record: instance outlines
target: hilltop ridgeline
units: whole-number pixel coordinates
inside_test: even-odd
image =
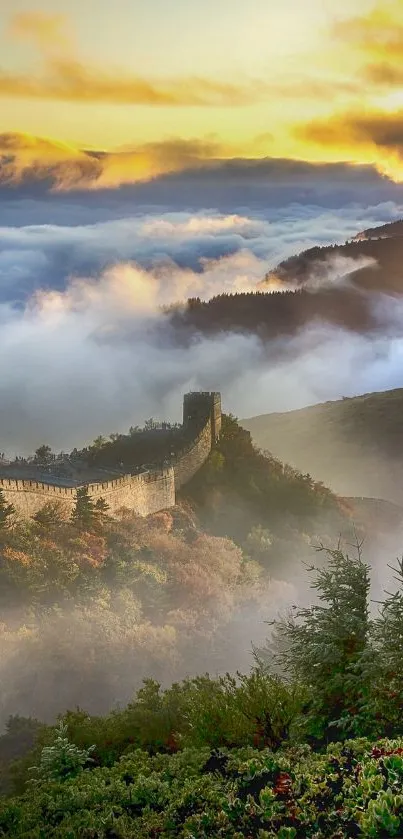
[[[364,231],[345,244],[313,247],[285,260],[266,274],[254,292],[218,295],[206,301],[196,298],[188,299],[186,306],[170,306],[165,310],[175,330],[176,340],[184,343],[192,341],[195,333],[214,334],[221,332],[251,332],[258,335],[264,343],[280,336],[291,336],[310,324],[318,321],[355,332],[367,333],[378,329],[384,316],[382,309],[377,310],[374,306],[376,295],[383,294],[398,296],[403,295],[403,277],[401,269],[403,262],[403,220],[392,224]]]
[[[243,426],[249,430],[255,443],[264,448],[270,447],[273,454],[303,471],[308,471],[318,480],[322,480],[338,494],[344,496],[361,496],[381,498],[403,506],[403,457],[403,429],[401,419],[403,408],[403,388],[389,391],[367,394],[357,397],[328,402],[285,413],[272,413],[241,420]]]
[[[403,219],[381,225],[374,228],[368,228],[362,231],[354,237],[356,240],[371,239],[377,239],[387,237],[403,236]]]
[[[401,294],[403,290],[403,281],[401,269],[403,253],[403,236],[399,234],[380,237],[356,238],[342,245],[320,246],[313,247],[280,263],[275,269],[267,274],[265,279],[268,284],[274,279],[286,286],[304,287],[313,276],[317,277],[319,288],[321,278],[325,281],[332,260],[342,257],[357,260],[365,259],[367,264],[357,266],[357,270],[349,274],[349,283],[345,291],[362,290]],[[343,267],[341,263],[340,268],[340,279],[343,275]],[[359,234],[360,237],[366,234]]]

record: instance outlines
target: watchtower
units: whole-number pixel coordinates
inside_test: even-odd
[[[191,392],[184,395],[183,408],[183,425],[185,429],[192,427],[196,430],[204,425],[210,417],[212,432],[212,438],[214,442],[218,440],[221,432],[221,394],[218,392]]]

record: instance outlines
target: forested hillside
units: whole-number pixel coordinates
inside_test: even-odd
[[[186,305],[172,306],[165,311],[175,329],[176,340],[180,342],[191,341],[196,331],[208,334],[225,331],[253,332],[265,341],[276,337],[294,335],[312,323],[323,323],[360,333],[375,330],[387,315],[376,305],[374,295],[392,295],[400,297],[403,293],[403,277],[401,269],[403,262],[403,235],[389,238],[352,241],[345,244],[312,248],[281,263],[266,275],[254,292],[216,295],[205,301],[195,297],[187,301]],[[270,358],[275,360],[276,346],[270,346]]]
[[[402,294],[403,290],[403,279],[401,269],[403,253],[403,239],[401,235],[391,235],[386,238],[357,240],[352,240],[342,245],[318,246],[309,249],[280,263],[273,271],[267,274],[267,282],[273,277],[285,284],[290,283],[296,287],[303,286],[313,274],[319,277],[321,270],[326,277],[329,266],[325,265],[331,260],[346,258],[355,260],[364,259],[369,263],[363,266],[357,265],[357,270],[349,275],[349,281],[353,288],[369,291]],[[340,275],[343,274],[342,263],[340,263]]]
[[[370,620],[368,608],[369,570],[360,554],[350,558],[337,549],[327,552],[327,568],[315,570],[310,583],[320,596],[320,604],[303,609],[296,607],[293,615],[276,621],[269,645],[255,650],[255,665],[248,676],[240,673],[213,678],[206,674],[174,684],[164,691],[156,680],[147,680],[127,707],[97,718],[80,709],[61,714],[57,728],[15,717],[9,720],[6,733],[0,740],[3,797],[0,801],[0,835],[9,837],[127,839],[146,837],[201,837],[280,839],[350,839],[354,837],[399,837],[403,828],[403,749],[401,709],[403,690],[401,663],[403,566],[396,565],[397,592],[385,596],[378,617]]]
[[[355,237],[357,239],[365,237],[374,239],[385,236],[390,237],[399,236],[403,236],[403,220],[399,220],[374,227],[365,229]]]
[[[0,713],[3,722],[10,713],[32,714],[48,721],[63,708],[82,705],[94,712],[104,712],[116,703],[128,701],[143,677],[151,674],[166,683],[190,670],[195,674],[208,665],[221,672],[229,661],[241,665],[249,657],[244,645],[239,650],[239,634],[243,625],[250,638],[262,632],[262,620],[276,602],[288,602],[296,555],[305,558],[320,539],[330,544],[342,530],[352,529],[348,514],[330,491],[272,458],[265,458],[253,447],[249,435],[230,417],[224,417],[222,439],[203,469],[181,495],[179,506],[143,519],[124,509],[117,518],[110,518],[106,504],[93,505],[85,490],[80,490],[72,520],[64,521],[56,504],[49,504],[30,521],[18,522],[3,498],[0,511],[0,603],[2,612],[0,673],[3,686]],[[191,655],[197,639],[197,656]]]

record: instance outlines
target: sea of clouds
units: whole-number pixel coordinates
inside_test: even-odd
[[[271,364],[270,354],[255,334],[226,332],[210,337],[195,334],[189,346],[183,348],[161,307],[197,296],[207,299],[219,293],[254,290],[267,272],[283,259],[316,244],[342,243],[363,229],[402,217],[403,206],[391,200],[369,206],[354,204],[334,208],[290,202],[287,206],[221,212],[215,209],[177,211],[137,206],[132,209],[91,203],[76,197],[30,199],[14,196],[0,210],[0,452],[28,453],[45,441],[58,450],[86,444],[100,433],[124,430],[150,416],[179,420],[183,392],[192,389],[220,389],[225,410],[240,416],[299,407],[322,400],[400,385],[403,344],[395,308],[391,308],[388,327],[371,336],[350,333],[316,323],[286,342],[283,355],[277,341]],[[314,288],[334,282],[341,272],[329,264],[321,277],[313,277]],[[344,263],[344,275],[359,266]]]

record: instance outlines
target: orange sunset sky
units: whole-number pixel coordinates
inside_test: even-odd
[[[157,174],[200,165],[212,159],[278,157],[318,161],[346,161],[375,164],[380,171],[403,181],[403,1],[379,3],[361,0],[249,0],[116,0],[112,3],[84,0],[2,0],[0,11],[0,160],[14,155],[14,179],[31,165],[51,166],[61,160],[76,163],[90,150],[103,151],[101,186],[145,180]]]

